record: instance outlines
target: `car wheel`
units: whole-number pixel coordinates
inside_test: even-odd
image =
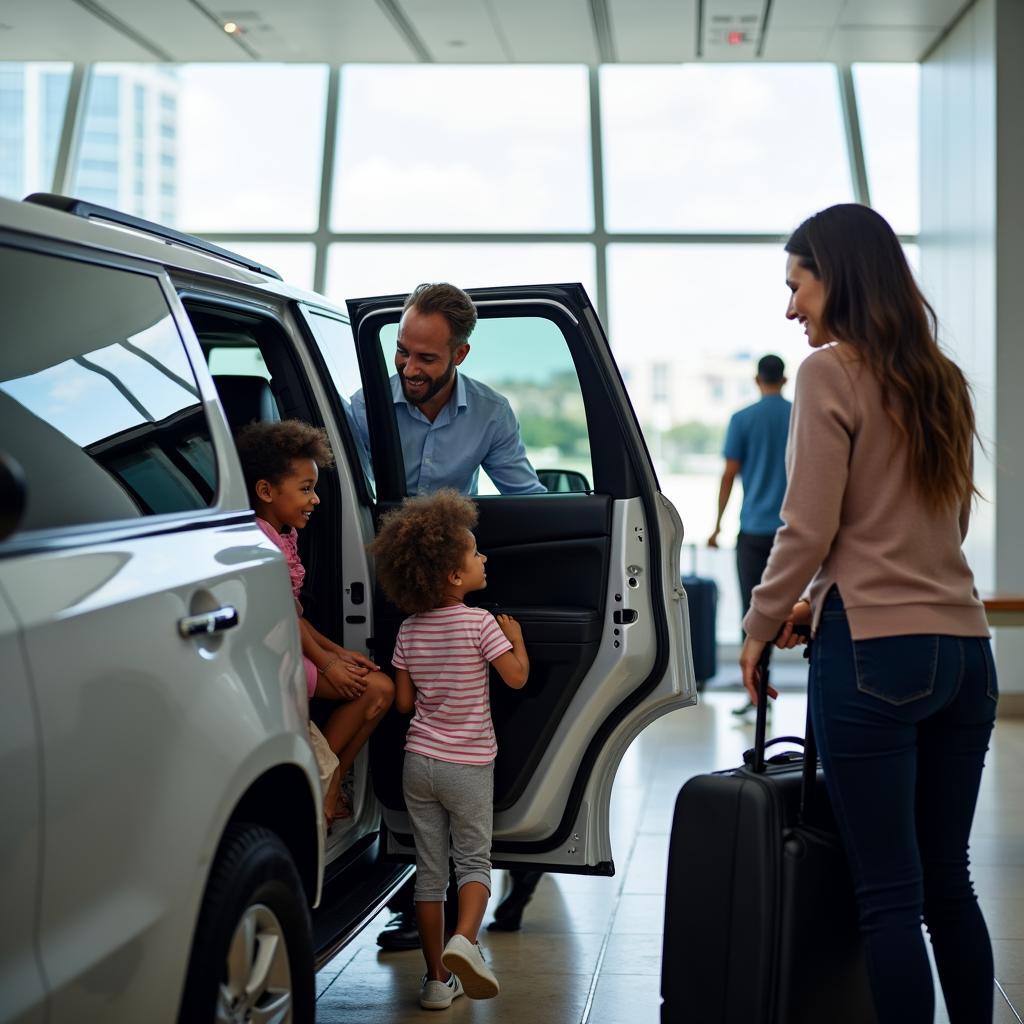
[[[312,1024],[314,1019],[313,958],[310,919],[301,882],[291,856],[278,836],[264,827],[242,824],[230,826],[222,841],[204,897],[194,940],[178,1024]]]

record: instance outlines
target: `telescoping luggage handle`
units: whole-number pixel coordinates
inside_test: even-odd
[[[799,820],[804,821],[809,810],[814,791],[817,772],[817,752],[811,717],[809,699],[805,724],[805,736],[802,741],[797,737],[780,737],[766,742],[768,690],[770,670],[771,644],[766,644],[758,665],[758,702],[756,710],[755,734],[752,763],[752,770],[757,773],[765,773],[765,748],[773,743],[787,741],[803,744],[803,761]],[[794,631],[799,635],[810,637],[809,627],[797,626]],[[810,658],[810,640],[804,649],[804,658]]]

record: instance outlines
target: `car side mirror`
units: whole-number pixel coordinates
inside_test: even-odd
[[[0,451],[0,541],[6,540],[19,527],[27,502],[27,486],[24,472],[16,459]]]
[[[577,471],[561,469],[538,469],[537,475],[542,485],[551,493],[588,493],[592,490],[589,482],[585,475]]]

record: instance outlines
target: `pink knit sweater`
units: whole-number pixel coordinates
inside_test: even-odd
[[[905,451],[899,434],[882,406],[878,382],[850,345],[839,343],[811,354],[801,366],[797,378],[787,453],[788,486],[781,513],[782,519],[761,584],[754,590],[744,627],[750,637],[770,642],[798,599],[809,593],[816,630],[826,594],[834,583],[840,589],[854,640],[914,634],[989,636],[985,613],[961,547],[969,522],[970,502],[938,514],[926,507],[910,484]]]

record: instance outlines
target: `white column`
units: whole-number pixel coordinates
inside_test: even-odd
[[[1019,183],[1024,150],[1017,111],[1024,102],[1024,69],[1018,56],[1024,45],[1024,6],[1017,0],[978,0],[923,63],[921,107],[922,207],[921,248],[923,285],[940,318],[940,340],[965,371],[974,389],[979,429],[986,451],[977,452],[977,483],[985,498],[978,504],[965,548],[981,590],[1024,595],[1024,410],[1024,293],[1019,274],[1024,262],[1024,192]],[[997,630],[996,649],[1004,713],[1024,713],[1024,629]]]

